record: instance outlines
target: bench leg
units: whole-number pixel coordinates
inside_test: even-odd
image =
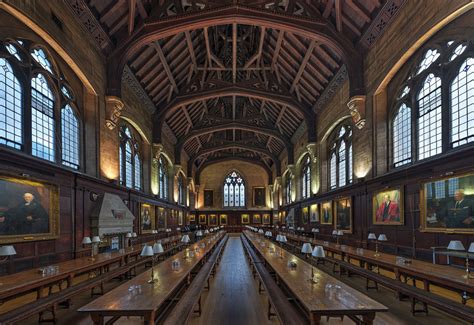
[[[39,315],[38,323],[40,324],[43,323],[51,323],[56,324],[56,314],[57,306],[55,303],[54,305],[49,308],[51,309],[44,311],[40,312]],[[44,318],[44,313],[47,311],[49,311],[51,314],[51,318]]]
[[[270,301],[270,299],[268,299],[268,305],[267,316],[268,320],[270,320],[272,316],[276,316],[276,314],[271,312],[271,308],[272,308]]]
[[[372,279],[372,282],[374,282],[374,285],[372,286],[370,286],[370,282],[371,280],[368,278],[366,278],[366,291],[369,291],[367,290],[373,289],[378,290],[378,283],[374,281]]]
[[[418,301],[414,298],[412,298],[411,308],[412,310],[412,314],[414,315],[418,313],[423,313],[427,315],[428,313],[428,307],[426,303],[427,302],[420,302],[423,304],[423,308],[421,309],[416,309],[416,305]]]
[[[262,281],[259,279],[258,293],[261,294],[261,292],[265,291],[262,289]]]
[[[372,325],[375,318],[375,313],[371,313],[367,314],[364,314],[362,317],[363,324],[370,325]]]
[[[200,295],[198,302],[198,309],[193,311],[195,312],[193,313],[197,313],[199,317],[200,315],[201,317],[202,309],[201,301],[201,297]]]

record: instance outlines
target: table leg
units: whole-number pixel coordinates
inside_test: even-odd
[[[155,311],[153,311],[151,312],[146,314],[144,318],[148,325],[153,325],[155,321]]]
[[[319,314],[311,313],[310,316],[310,324],[312,325],[316,325],[320,324],[321,319],[321,315]]]
[[[91,318],[94,324],[95,325],[102,325],[104,324],[104,320],[102,315],[91,314]]]
[[[372,325],[375,318],[375,313],[367,313],[369,314],[365,314],[362,316],[363,320],[363,324],[370,325]]]

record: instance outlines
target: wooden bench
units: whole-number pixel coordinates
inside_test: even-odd
[[[47,322],[56,323],[57,320],[56,315],[57,308],[60,303],[64,302],[85,291],[90,290],[91,296],[104,294],[104,290],[103,286],[105,282],[124,276],[130,278],[131,275],[136,275],[136,268],[145,265],[151,264],[151,258],[142,258],[112,270],[89,279],[76,285],[63,289],[58,292],[52,293],[45,297],[40,298],[35,301],[0,315],[0,324],[13,324],[39,313],[39,323]],[[168,256],[170,251],[183,248],[183,244],[168,248],[161,256]],[[44,312],[48,310],[51,314],[51,318],[44,318]],[[98,292],[94,291],[97,287],[101,290]]]
[[[179,298],[179,302],[174,308],[171,314],[164,322],[165,325],[186,324],[193,312],[197,312],[200,317],[202,311],[201,304],[201,296],[204,289],[210,289],[209,277],[215,273],[215,268],[219,261],[225,245],[228,239],[228,235],[226,235],[218,245],[201,268],[181,298]],[[198,310],[194,310],[195,304],[198,304]],[[207,288],[205,286],[207,282]]]
[[[308,323],[306,319],[296,311],[289,301],[288,298],[278,286],[270,273],[265,266],[265,263],[259,259],[256,253],[253,249],[245,236],[241,235],[242,242],[247,254],[252,261],[252,264],[256,271],[259,277],[259,294],[261,291],[262,284],[266,292],[268,299],[268,309],[267,316],[269,320],[273,316],[277,316],[282,325],[290,324],[298,325]],[[272,305],[275,313],[271,313]]]

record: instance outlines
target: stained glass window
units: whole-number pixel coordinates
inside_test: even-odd
[[[431,157],[442,152],[442,139],[441,96],[441,79],[431,74],[429,74],[424,83],[423,87],[418,95],[419,116],[418,121],[418,157],[420,160]]]
[[[436,61],[440,55],[439,51],[435,49],[429,49],[425,54],[425,55],[420,64],[418,70],[416,74],[419,74],[425,70],[429,67],[430,67],[432,63]]]
[[[351,183],[353,179],[352,174],[353,169],[352,164],[352,130],[350,125],[344,125],[336,129],[337,132],[333,133],[333,140],[328,143],[330,144],[329,157],[330,157],[328,174],[329,178],[329,186],[331,190],[339,187],[345,186]]]
[[[240,174],[234,171],[227,175],[224,181],[223,190],[223,195],[224,197],[223,202],[225,207],[245,207],[245,183],[243,179]]]
[[[32,91],[31,95],[32,115],[32,155],[51,161],[55,161],[55,118],[54,113],[55,99],[46,79],[42,74],[39,74],[31,80],[31,87]]]
[[[61,122],[62,144],[62,163],[67,166],[75,169],[79,169],[79,158],[80,153],[79,140],[79,121],[74,111],[70,105],[66,105],[61,111]]]
[[[450,94],[451,104],[451,117],[452,121],[451,126],[451,138],[452,146],[455,147],[474,141],[474,66],[474,58],[468,58],[461,66],[458,74],[451,84],[451,90]]]
[[[302,198],[307,198],[310,196],[311,190],[311,160],[309,156],[307,156],[305,161],[302,167],[302,177],[301,181],[302,187]]]
[[[21,58],[20,53],[16,46],[10,43],[7,43],[5,46],[5,47],[10,54],[14,56],[14,57],[20,61],[22,61],[22,56]]]
[[[10,65],[7,60],[0,58],[0,144],[15,148],[16,149],[21,149],[23,144],[23,127],[22,123],[23,111],[23,104],[22,100],[23,90]]]
[[[468,45],[463,44],[459,44],[453,51],[452,56],[451,54],[450,61],[451,61],[458,57],[459,56],[466,50],[467,46]]]
[[[412,123],[411,114],[411,110],[404,102],[400,107],[394,117],[393,122],[393,162],[395,167],[398,167],[407,164],[411,162],[411,121]]]

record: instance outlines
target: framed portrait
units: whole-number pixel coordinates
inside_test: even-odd
[[[256,224],[260,224],[261,222],[261,215],[259,214],[253,214],[252,223]]]
[[[373,214],[373,224],[380,225],[404,225],[403,194],[401,187],[397,188],[385,189],[382,191],[377,192],[373,194],[372,206]]]
[[[273,224],[275,225],[279,223],[280,213],[274,212],[273,215]]]
[[[321,224],[332,224],[333,222],[333,216],[332,205],[332,201],[328,201],[320,204],[321,206],[321,213],[320,211],[321,219]]]
[[[167,223],[166,222],[166,209],[161,207],[158,207],[157,223],[157,227],[158,229],[162,229],[166,228]]]
[[[265,187],[253,187],[253,206],[258,207],[264,207],[265,205]]]
[[[352,233],[352,202],[351,197],[346,197],[335,200],[334,204],[335,214],[335,225],[336,229],[341,230],[346,233]]]
[[[188,221],[191,222],[195,222],[195,215],[193,214],[189,214],[188,217]]]
[[[178,225],[180,225],[180,226],[184,224],[183,220],[184,218],[183,212],[182,210],[178,210],[177,212],[178,218]]]
[[[313,223],[319,222],[319,205],[317,204],[312,204],[310,207],[310,222]]]
[[[219,225],[217,223],[217,215],[215,214],[210,214],[209,217],[209,225],[211,226],[215,226]]]
[[[248,214],[242,214],[241,217],[241,223],[244,224],[249,224],[250,222],[250,215]]]
[[[207,224],[207,219],[206,214],[199,214],[199,224]]]
[[[220,214],[220,225],[227,225],[228,218],[227,214]]]
[[[213,200],[213,190],[211,189],[204,189],[204,206],[207,207],[212,207],[214,205]]]
[[[141,233],[152,233],[152,230],[156,229],[155,220],[155,208],[149,204],[141,203],[140,208],[140,221]]]
[[[308,207],[303,207],[302,210],[302,222],[303,224],[307,224],[309,221],[309,207],[307,206]]]
[[[57,185],[46,182],[0,175],[0,244],[10,243],[34,240],[46,240],[58,238],[59,234],[59,190]]]
[[[266,225],[269,225],[271,222],[270,214],[262,214],[262,223]]]
[[[421,223],[420,230],[430,232],[463,233],[474,233],[474,174],[465,174],[454,177],[442,178],[423,183],[421,184],[420,203]]]

